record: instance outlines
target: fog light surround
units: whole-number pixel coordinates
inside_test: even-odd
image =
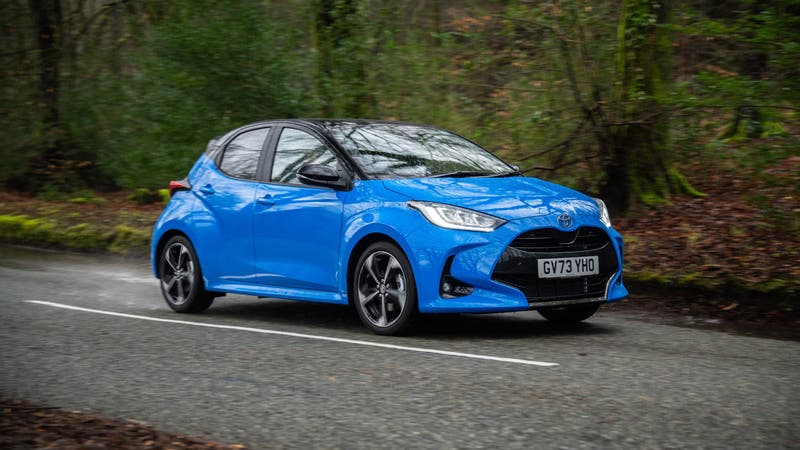
[[[474,291],[474,287],[455,278],[451,275],[450,271],[454,256],[450,256],[445,264],[440,283],[440,296],[445,299],[457,298],[469,295]]]

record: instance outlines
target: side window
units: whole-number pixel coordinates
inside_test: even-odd
[[[269,131],[269,128],[262,128],[243,133],[238,136],[226,146],[220,166],[220,168],[223,172],[232,177],[250,180],[255,179],[257,171],[259,159],[265,139]]]
[[[315,137],[305,132],[289,128],[284,128],[275,151],[275,155],[271,175],[271,181],[290,184],[301,184],[297,177],[297,171],[306,164],[320,164],[329,166],[338,169],[338,161],[335,155],[320,141]]]

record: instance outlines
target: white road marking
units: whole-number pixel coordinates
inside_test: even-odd
[[[25,302],[72,310],[119,317],[151,321],[221,329],[225,329],[291,337],[349,344],[399,350],[459,357],[517,364],[549,367],[558,366],[557,363],[475,354],[425,348],[405,346],[358,340],[281,331],[247,327],[205,323],[189,321],[159,318],[94,309],[86,308],[51,302],[35,300],[27,300]]]

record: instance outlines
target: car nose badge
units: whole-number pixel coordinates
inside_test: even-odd
[[[558,216],[557,220],[559,225],[563,228],[567,229],[571,227],[573,223],[573,219],[570,215],[566,213],[563,213]]]

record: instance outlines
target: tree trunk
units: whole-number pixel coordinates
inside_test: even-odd
[[[669,157],[669,118],[662,103],[671,80],[673,63],[671,41],[666,27],[671,21],[671,0],[624,0],[618,31],[617,68],[618,90],[616,95],[621,125],[617,125],[611,129],[611,152],[606,168],[606,183],[603,194],[610,207],[615,211],[624,212],[637,203],[653,205],[663,202],[673,190]]]
[[[329,0],[320,0],[316,5],[317,10],[312,25],[312,46],[316,52],[315,78],[317,93],[323,103],[322,108],[325,116],[333,116],[335,108],[335,102],[331,90],[331,85],[333,77],[332,62],[332,44],[330,41],[329,30],[333,22],[332,11],[335,6],[334,2]]]
[[[31,163],[30,171],[35,175],[41,175],[42,171],[49,173],[61,158],[61,137],[59,105],[59,87],[60,75],[59,68],[60,56],[59,29],[62,19],[62,14],[59,0],[29,0],[29,6],[33,16],[39,51],[39,97],[38,106],[40,111],[44,134],[44,138],[41,149]]]
[[[739,140],[760,138],[764,130],[763,118],[760,110],[752,104],[753,98],[745,98],[736,108],[732,123],[720,138]],[[761,81],[767,69],[769,59],[768,55],[756,48],[745,52],[741,57],[739,73],[752,80]],[[749,13],[753,16],[757,16],[761,11],[760,5],[756,3],[751,5]]]

